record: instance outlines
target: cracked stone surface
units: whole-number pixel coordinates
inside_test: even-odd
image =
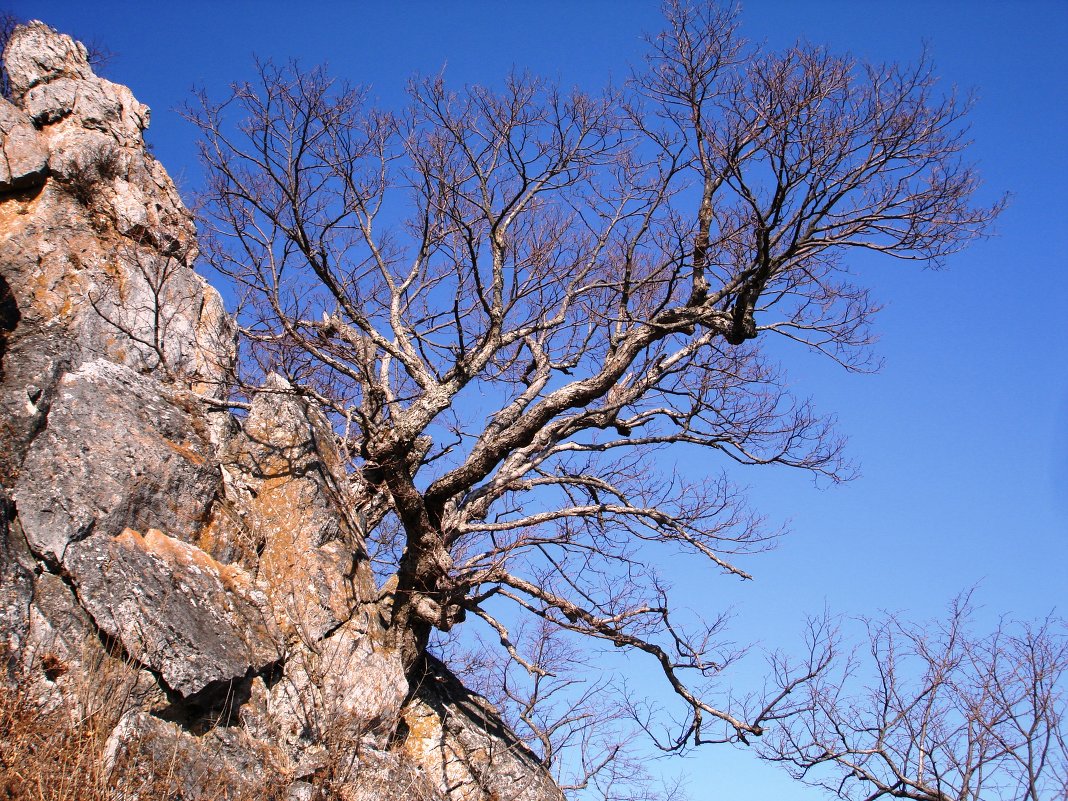
[[[48,416],[48,425],[29,448],[13,493],[27,541],[38,555],[61,564],[68,545],[95,532],[112,537],[128,527],[143,530],[155,527],[183,540],[191,540],[204,522],[212,498],[221,480],[205,420],[194,399],[167,389],[151,378],[137,375],[126,367],[101,360],[88,363],[60,379]]]
[[[237,567],[221,565],[193,546],[151,529],[144,535],[127,528],[116,537],[98,533],[72,546],[64,563],[77,587],[80,603],[104,632],[117,639],[130,657],[157,670],[169,688],[189,697],[212,684],[242,678],[250,670],[258,670],[280,658],[262,590],[256,588],[251,578]]]
[[[25,188],[43,183],[47,173],[48,163],[48,153],[29,117],[6,100],[0,98],[0,193]]]

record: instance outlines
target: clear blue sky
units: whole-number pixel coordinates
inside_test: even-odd
[[[746,585],[681,576],[694,604],[737,605],[736,637],[786,643],[797,635],[803,610],[865,614],[889,607],[919,617],[935,616],[958,590],[976,583],[988,620],[1001,613],[1030,617],[1068,609],[1065,573],[1068,557],[1068,129],[1068,4],[1062,0],[904,2],[751,0],[743,5],[745,35],[780,47],[800,37],[872,60],[913,60],[926,40],[945,84],[976,90],[973,155],[982,168],[987,201],[1007,191],[1014,195],[992,239],[975,245],[937,273],[894,262],[873,263],[866,279],[887,307],[878,322],[885,368],[876,376],[853,376],[803,353],[788,366],[799,393],[813,395],[821,408],[836,412],[864,476],[843,488],[817,489],[804,477],[757,470],[744,476],[753,489],[753,502],[773,520],[791,520],[793,533],[777,551],[746,563],[757,579]],[[191,2],[151,3],[17,1],[11,10],[105,45],[117,53],[106,76],[127,85],[154,110],[149,138],[159,158],[185,191],[199,183],[192,131],[174,111],[195,83],[220,96],[227,82],[249,75],[252,54],[329,63],[333,73],[368,85],[384,105],[398,103],[406,78],[442,69],[454,84],[495,81],[514,65],[593,89],[612,77],[620,81],[642,52],[640,33],[659,27],[657,3],[596,0],[405,2]],[[746,797],[762,801],[820,798],[729,750],[696,755],[684,763],[694,800]]]

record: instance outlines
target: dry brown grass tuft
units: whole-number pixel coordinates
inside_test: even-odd
[[[126,742],[112,765],[106,757],[108,740],[122,716],[135,706],[137,671],[93,645],[89,645],[78,667],[69,666],[54,654],[44,653],[34,658],[29,665],[21,665],[17,659],[4,658],[8,674],[0,683],[0,801],[272,801],[284,799],[287,783],[272,781],[253,783],[215,774],[210,763],[198,766],[182,765],[145,741]],[[55,682],[65,676],[62,694]],[[195,776],[195,786],[190,789],[190,776]]]
[[[127,727],[124,716],[146,708],[144,674],[106,652],[95,641],[87,643],[75,665],[53,653],[42,652],[27,660],[0,653],[0,728],[0,801],[285,801],[294,782],[281,762],[266,751],[250,751],[254,763],[227,766],[222,755],[213,751],[220,742],[181,734],[176,726],[160,721],[130,738],[112,736]],[[318,769],[304,779],[299,797],[325,801],[437,801],[441,798],[419,769],[394,752],[359,748],[360,735],[338,715],[320,734],[322,758]],[[226,729],[230,737],[241,738],[237,730]]]
[[[127,706],[136,678],[133,671],[119,661],[87,646],[83,663],[85,674],[76,682],[66,682],[69,690],[61,695],[55,682],[68,675],[71,667],[57,655],[49,652],[36,655],[28,665],[21,663],[17,656],[3,655],[8,671],[4,681],[0,682],[0,798],[4,801],[102,801],[111,799],[101,756],[108,736]]]

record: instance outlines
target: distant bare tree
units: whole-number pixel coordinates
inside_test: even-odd
[[[598,667],[597,659],[564,632],[544,618],[534,618],[503,634],[509,638],[500,651],[485,643],[477,650],[447,639],[435,645],[468,686],[490,699],[504,714],[505,723],[535,752],[563,790],[580,798],[602,801],[684,801],[686,796],[677,785],[660,785],[650,774],[635,746],[629,710],[615,700],[621,695],[613,685],[613,678]]]
[[[967,595],[954,602],[947,620],[937,625],[908,623],[894,615],[867,621],[868,649],[864,655],[843,660],[835,670],[825,671],[801,690],[792,715],[761,742],[760,753],[766,759],[784,764],[794,777],[850,801],[901,798],[917,801],[983,801],[1002,798],[1017,801],[1050,801],[1068,798],[1068,634],[1062,621],[1050,619],[1036,625],[1003,621],[987,636],[974,634]]]
[[[20,23],[19,18],[11,12],[5,11],[0,13],[0,55],[1,55],[15,29]],[[11,96],[11,91],[9,77],[7,73],[6,66],[3,66],[3,59],[0,59],[0,97],[10,100]]]
[[[510,74],[499,91],[475,85],[454,92],[438,77],[411,83],[409,108],[395,114],[367,106],[365,93],[331,80],[324,71],[261,63],[255,82],[237,84],[221,103],[206,98],[189,114],[201,130],[209,183],[201,203],[206,259],[241,291],[243,331],[256,359],[277,369],[334,415],[380,566],[389,565],[394,644],[414,671],[434,631],[477,617],[535,678],[538,657],[515,650],[510,621],[522,615],[645,656],[680,699],[686,718],[661,744],[670,749],[760,734],[793,687],[783,688],[749,718],[708,688],[735,654],[720,638],[721,621],[680,620],[651,551],[686,552],[720,573],[747,580],[742,557],[767,548],[774,539],[712,459],[721,457],[746,465],[785,465],[836,481],[850,476],[840,441],[807,401],[793,398],[757,344],[771,333],[824,353],[851,369],[866,369],[873,301],[849,280],[845,257],[862,250],[935,265],[979,235],[999,210],[973,204],[978,178],[964,158],[966,105],[937,91],[930,66],[867,65],[805,44],[770,54],[739,39],[734,11],[713,5],[668,2],[666,32],[649,39],[649,62],[622,89],[591,95],[523,74]],[[703,462],[704,479],[689,478],[654,458],[665,447]]]
[[[97,287],[89,293],[89,301],[97,315],[111,327],[123,334],[133,347],[141,347],[146,369],[159,371],[165,375],[173,375],[179,368],[177,355],[167,353],[169,329],[172,319],[190,311],[192,298],[177,297],[175,277],[184,267],[175,259],[127,242],[116,253],[125,267],[101,270]],[[129,269],[129,277],[122,273],[123,268]]]

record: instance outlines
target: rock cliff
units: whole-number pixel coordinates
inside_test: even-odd
[[[169,798],[246,797],[554,801],[563,797],[539,762],[502,724],[496,711],[431,658],[413,687],[393,654],[345,472],[328,420],[279,376],[272,377],[237,415],[226,399],[235,363],[235,328],[217,292],[193,270],[197,249],[194,224],[165,171],[144,148],[149,112],[126,88],[94,76],[82,45],[36,21],[14,32],[4,53],[12,101],[0,99],[0,611],[9,682],[19,682],[44,706],[86,704],[86,690],[117,674],[125,690],[102,758],[122,798],[153,797],[144,789],[166,761]]]

